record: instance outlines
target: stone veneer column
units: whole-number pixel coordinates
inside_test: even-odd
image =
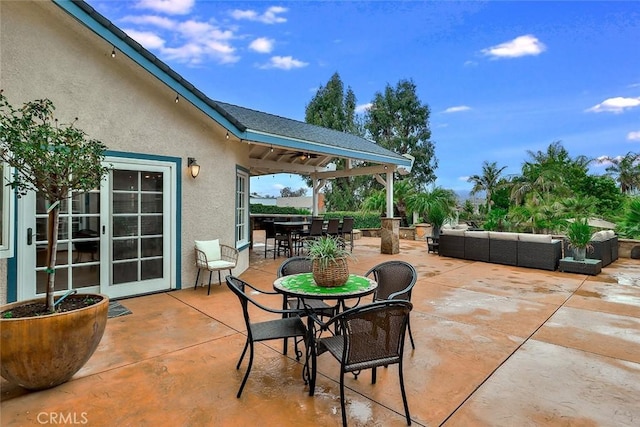
[[[399,238],[400,218],[381,218],[381,227],[380,231],[381,235],[381,254],[395,254],[399,253]]]

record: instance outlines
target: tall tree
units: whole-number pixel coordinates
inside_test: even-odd
[[[305,121],[308,123],[340,131],[362,136],[363,132],[356,118],[356,96],[349,86],[345,92],[343,83],[337,71],[332,76],[325,86],[321,86],[305,109]],[[360,188],[363,182],[364,177],[345,177],[332,180],[325,191],[325,204],[329,210],[357,210],[362,198]],[[341,159],[336,161],[336,170],[345,170],[347,160]]]
[[[482,175],[473,175],[469,177],[467,181],[473,183],[474,185],[471,191],[472,195],[483,191],[485,192],[487,213],[491,211],[491,200],[493,192],[497,189],[501,179],[501,174],[507,166],[505,166],[498,168],[497,163],[484,161],[482,167]]]
[[[388,83],[383,93],[377,92],[374,96],[371,107],[365,116],[365,127],[374,141],[385,148],[400,154],[411,154],[415,159],[412,174],[412,180],[421,188],[426,189],[427,185],[435,181],[435,176],[434,172],[437,167],[437,161],[434,150],[429,123],[430,110],[428,105],[421,103],[416,94],[416,86],[412,80],[400,80],[394,89]]]
[[[625,156],[613,157],[604,157],[597,160],[601,163],[607,162],[611,164],[606,167],[606,171],[617,179],[622,193],[630,193],[636,190],[640,190],[640,153],[628,152]]]
[[[518,203],[527,200],[535,204],[540,204],[549,199],[552,194],[556,196],[566,196],[571,193],[571,188],[587,174],[587,167],[590,161],[582,155],[573,160],[567,151],[562,145],[560,141],[555,141],[549,145],[546,151],[527,151],[529,158],[522,166],[522,176],[514,179],[511,196]]]

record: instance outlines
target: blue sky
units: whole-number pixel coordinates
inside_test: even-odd
[[[545,150],[550,143],[559,139],[572,156],[612,157],[640,151],[640,2],[515,2],[493,1],[486,2],[312,1],[307,2],[160,0],[119,1],[88,0],[91,5],[213,99],[303,121],[305,107],[320,85],[324,85],[335,71],[339,73],[345,86],[351,86],[362,110],[388,84],[395,86],[400,79],[413,79],[419,99],[431,108],[430,124],[438,164],[436,184],[459,191],[470,189],[467,176],[480,173],[483,160],[507,167],[505,174],[517,174],[529,151]],[[304,183],[295,176],[279,175],[252,180],[252,192],[277,195],[282,187],[300,188]],[[603,173],[605,165],[593,165],[594,173]]]

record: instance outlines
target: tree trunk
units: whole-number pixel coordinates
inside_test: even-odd
[[[50,313],[54,311],[54,303],[55,269],[57,253],[58,234],[59,222],[59,202],[56,202],[54,206],[48,211],[48,221],[47,228],[48,232],[47,241],[47,267],[48,279],[46,297],[47,309]]]

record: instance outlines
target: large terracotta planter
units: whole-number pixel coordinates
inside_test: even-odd
[[[109,300],[106,295],[96,294],[96,297],[102,297],[101,301],[91,306],[72,311],[28,318],[0,319],[0,374],[7,380],[30,390],[39,390],[53,387],[68,381],[89,359],[97,347],[104,333],[108,312]],[[41,300],[15,302],[1,307],[1,311],[30,302],[36,302]]]

